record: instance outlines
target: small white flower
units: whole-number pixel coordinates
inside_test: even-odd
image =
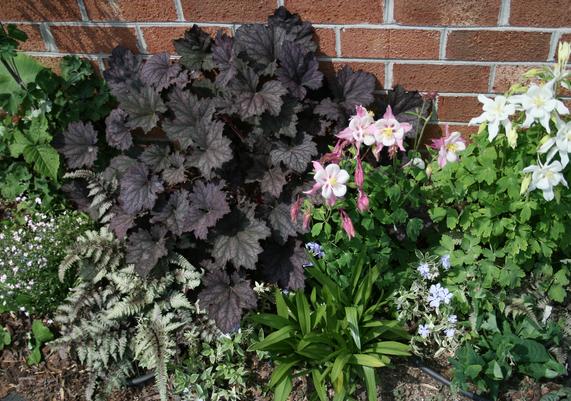
[[[39,205],[43,204],[42,203],[41,199],[39,198],[35,198],[34,202]]]
[[[457,322],[457,315],[449,315],[448,319],[446,320],[451,324],[456,324]]]
[[[511,123],[510,118],[515,112],[515,106],[507,101],[509,100],[504,96],[499,95],[492,99],[480,94],[477,99],[483,104],[483,113],[478,117],[471,119],[470,125],[480,124],[484,122],[488,122],[488,138],[490,142],[498,135],[500,124],[504,127],[506,134],[510,131],[512,123]]]
[[[520,109],[525,111],[526,117],[522,127],[527,128],[531,126],[536,119],[550,134],[550,129],[549,124],[552,112],[556,110],[560,115],[569,114],[567,107],[559,100],[554,98],[553,85],[552,81],[546,85],[540,86],[535,84],[531,84],[526,94],[512,96],[507,100],[511,103],[514,104]]]
[[[569,153],[571,153],[571,121],[566,123],[558,118],[557,120],[558,130],[556,137],[553,137],[546,141],[539,149],[539,153],[547,153],[547,160],[551,160],[557,152],[559,154],[562,166],[565,167],[569,162]]]
[[[421,337],[426,338],[430,335],[431,331],[428,325],[420,325],[418,329],[418,333]]]
[[[553,188],[561,183],[564,187],[569,187],[562,173],[563,167],[560,161],[555,161],[547,164],[532,165],[527,167],[522,171],[525,173],[532,173],[531,182],[528,188],[528,192],[538,189],[542,190],[544,199],[548,201],[554,199],[554,195]]]
[[[326,167],[316,172],[315,177],[315,181],[321,185],[322,195],[325,199],[329,199],[332,194],[336,197],[341,197],[345,195],[347,190],[346,184],[350,177],[347,171],[343,170],[336,164],[330,164]]]
[[[447,328],[444,330],[446,337],[450,338],[454,337],[455,333],[456,333],[456,329],[454,328]]]

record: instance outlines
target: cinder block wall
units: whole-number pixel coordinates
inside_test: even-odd
[[[326,66],[337,68],[345,64],[373,73],[377,77],[379,88],[389,88],[400,83],[411,89],[438,92],[438,118],[463,130],[470,117],[480,113],[476,94],[502,92],[526,69],[552,62],[556,56],[557,43],[561,40],[571,41],[571,0],[3,0],[0,9],[1,22],[18,24],[31,37],[24,50],[50,65],[55,65],[58,57],[68,54],[78,54],[93,60],[102,68],[112,48],[120,44],[146,55],[162,51],[175,52],[171,42],[194,23],[213,32],[222,28],[232,33],[240,24],[265,21],[277,6],[284,5],[291,11],[314,23],[321,50],[320,58]]]

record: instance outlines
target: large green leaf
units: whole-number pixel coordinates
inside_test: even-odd
[[[367,393],[367,401],[377,401],[377,392],[376,385],[375,372],[373,368],[366,366],[361,366],[364,374]]]
[[[23,154],[25,159],[28,163],[33,163],[35,171],[56,181],[60,164],[60,159],[56,150],[48,144],[40,144],[38,145],[32,145],[24,148]]]
[[[351,336],[358,350],[361,350],[361,340],[359,330],[358,312],[356,307],[346,307],[345,310],[346,318]]]
[[[292,336],[293,326],[288,325],[268,335],[265,339],[261,341],[251,345],[249,349],[254,351],[267,349],[269,347],[273,345],[281,342],[291,337]]]
[[[308,301],[305,295],[302,291],[298,291],[295,296],[296,307],[297,309],[298,321],[303,335],[307,334],[311,329],[311,318]]]

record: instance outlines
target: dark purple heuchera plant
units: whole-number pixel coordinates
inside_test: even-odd
[[[62,152],[69,166],[75,168],[92,168],[99,173],[95,176],[107,199],[91,185],[91,194],[108,212],[102,218],[127,245],[126,259],[141,276],[164,274],[167,268],[161,261],[170,250],[176,250],[207,270],[198,298],[223,331],[230,331],[238,325],[243,310],[255,307],[257,302],[249,279],[264,279],[292,289],[303,287],[305,252],[297,236],[303,229],[290,218],[290,207],[304,182],[305,174],[327,140],[318,137],[335,133],[339,124],[344,124],[357,105],[369,105],[373,100],[374,78],[369,74],[344,68],[330,82],[330,91],[323,87],[323,74],[319,71],[312,26],[281,7],[263,24],[242,25],[232,37],[219,32],[214,39],[195,25],[174,43],[181,60],[173,64],[166,53],[153,56],[144,63],[128,50],[119,47],[113,51],[105,77],[119,104],[106,119],[105,143],[116,152],[114,157],[102,161],[102,152],[97,153],[98,134],[90,124],[74,124],[65,132]],[[150,145],[147,135],[158,130],[164,131],[167,137]],[[73,199],[80,200],[79,183],[73,183]]]

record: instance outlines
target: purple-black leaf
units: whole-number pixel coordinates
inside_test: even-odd
[[[260,126],[266,136],[272,135],[276,137],[283,135],[291,138],[295,138],[297,131],[297,125],[298,119],[297,114],[302,110],[302,106],[296,99],[289,96],[284,97],[282,108],[281,106],[279,116],[274,116],[268,113],[264,113],[261,117],[260,122]]]
[[[268,18],[268,22],[269,26],[275,29],[280,28],[285,31],[287,40],[292,41],[297,44],[303,46],[308,51],[314,52],[317,48],[317,45],[313,39],[314,30],[310,23],[301,21],[301,19],[298,14],[291,14],[285,7],[280,6],[273,15]]]
[[[271,63],[278,58],[278,53],[282,43],[285,38],[285,30],[280,28],[274,29],[270,27],[259,24],[247,24],[239,27],[236,32],[235,37],[235,42],[239,52],[243,52],[255,63],[265,66]]]
[[[307,92],[306,88],[313,89],[317,89],[321,86],[323,75],[319,70],[319,65],[314,53],[310,52],[304,54],[304,52],[300,45],[290,42],[284,42],[279,60],[280,66],[277,71],[278,80],[289,90],[292,95],[300,99],[304,99]]]
[[[273,149],[270,153],[271,162],[276,166],[281,162],[287,167],[299,173],[304,172],[311,161],[313,156],[317,155],[317,148],[311,137],[311,136],[303,133],[302,142],[290,147],[283,142],[279,142],[276,149]]]
[[[289,236],[297,236],[297,229],[296,225],[292,222],[290,212],[290,206],[283,203],[280,203],[276,208],[275,206],[270,213],[268,218],[270,225],[277,235],[273,237],[280,241],[278,242],[284,243],[287,241]]]
[[[162,146],[154,144],[146,148],[140,156],[139,159],[148,166],[154,171],[158,172],[163,170],[169,167],[171,163],[170,154],[170,148],[167,146]]]
[[[120,106],[129,114],[129,118],[127,122],[127,126],[133,129],[138,128],[142,128],[145,133],[147,133],[156,126],[159,119],[158,113],[164,112],[168,109],[163,102],[159,94],[150,87],[145,87],[138,91],[130,91],[125,93],[118,97],[120,101]]]
[[[251,67],[245,67],[240,73],[240,77],[233,82],[232,87],[236,94],[235,105],[237,111],[243,119],[248,118],[253,116],[260,115],[266,110],[271,114],[277,116],[280,112],[283,101],[280,97],[288,92],[279,81],[267,81],[258,92],[259,77]]]
[[[373,75],[369,73],[361,71],[354,72],[350,67],[345,66],[337,73],[336,78],[332,83],[332,90],[336,96],[336,100],[343,106],[346,111],[352,114],[358,105],[366,106],[373,102],[374,98],[373,93],[375,89],[375,79]]]
[[[194,186],[192,192],[189,197],[191,206],[188,215],[188,219],[189,231],[193,231],[196,238],[206,240],[209,228],[214,226],[223,216],[231,211],[226,201],[225,194],[222,190],[224,183],[222,182],[218,184],[198,182]]]
[[[96,145],[97,141],[97,133],[90,122],[86,124],[82,122],[73,122],[68,125],[67,130],[63,133],[64,143],[60,151],[66,159],[67,163],[70,168],[77,168],[85,166],[92,167],[97,157],[98,149]]]
[[[194,150],[191,155],[189,161],[191,165],[198,168],[204,177],[209,178],[212,176],[213,170],[220,168],[226,162],[232,159],[232,151],[230,147],[231,141],[223,135],[224,123],[220,121],[213,121],[207,122],[202,119],[199,124],[194,140],[195,146]]]
[[[170,185],[176,185],[182,183],[186,181],[185,168],[185,157],[179,153],[175,153],[169,156],[169,167],[162,171],[162,175],[163,179]]]
[[[141,78],[144,83],[153,87],[160,91],[168,87],[174,82],[181,70],[180,63],[171,64],[168,53],[161,53],[153,56],[145,63],[141,70]]]
[[[216,77],[216,81],[219,85],[224,86],[236,75],[237,71],[235,65],[233,47],[233,38],[218,30],[215,40],[215,44],[212,48],[213,60],[216,66],[219,70],[219,73]]]
[[[165,245],[164,230],[155,226],[150,233],[146,230],[140,229],[130,235],[127,242],[126,251],[126,263],[134,265],[135,270],[141,277],[146,277],[151,270],[155,267],[161,257],[166,256],[168,252]]]
[[[261,180],[261,190],[268,193],[273,196],[277,198],[281,193],[284,185],[287,183],[286,178],[286,174],[281,167],[277,166],[267,170]]]
[[[205,32],[196,25],[194,25],[191,29],[186,31],[183,38],[174,40],[174,45],[177,52],[181,57],[181,63],[190,70],[209,70],[213,68],[212,54],[210,50],[212,40],[209,34]]]
[[[135,225],[135,215],[127,213],[120,207],[116,206],[112,210],[113,216],[109,223],[109,228],[113,231],[117,238],[124,239],[129,229]]]
[[[111,56],[109,59],[109,67],[104,71],[104,75],[107,84],[110,88],[115,96],[119,94],[127,92],[131,90],[140,88],[142,85],[139,74],[141,65],[141,60],[128,49],[123,47],[116,47],[112,52]]]
[[[120,184],[120,194],[119,198],[123,208],[128,213],[135,214],[144,209],[152,209],[155,203],[159,193],[163,191],[164,187],[156,175],[149,176],[148,168],[143,163],[136,163],[128,169],[121,179]]]
[[[111,111],[111,112],[105,121],[106,125],[106,137],[108,145],[120,150],[128,150],[133,144],[132,137],[130,129],[127,125],[128,114],[120,108],[118,108]]]
[[[303,265],[308,262],[306,253],[302,246],[300,241],[289,240],[285,245],[271,242],[265,247],[264,252],[260,255],[260,259],[265,277],[270,281],[277,283],[281,288],[298,289],[304,287],[304,278]]]
[[[345,112],[343,108],[340,104],[333,101],[329,98],[325,98],[315,107],[314,112],[332,121],[336,121],[343,122],[346,118]]]
[[[137,160],[124,155],[120,155],[113,158],[110,162],[107,168],[103,171],[101,175],[104,181],[110,184],[113,180],[118,179],[132,166],[137,163]]]
[[[221,331],[227,333],[238,329],[243,309],[254,309],[257,305],[256,296],[249,282],[235,274],[231,280],[226,272],[219,270],[215,270],[208,273],[203,280],[204,289],[199,293],[198,298],[201,306],[206,309],[210,317],[214,320]]]
[[[93,220],[96,220],[98,216],[97,212],[91,209],[91,201],[89,197],[89,190],[86,183],[82,180],[75,179],[70,181],[69,181],[62,185],[61,190],[65,193],[67,198],[72,202],[76,209],[88,213]]]
[[[239,225],[235,226],[231,235],[221,235],[216,238],[213,246],[212,255],[219,265],[223,265],[230,261],[232,262],[235,268],[244,267],[247,269],[255,269],[258,256],[263,250],[259,242],[270,235],[270,231],[263,221],[256,219],[254,215],[254,207],[251,206],[241,210]],[[228,216],[232,219],[234,217],[232,213]]]
[[[157,212],[153,211],[150,221],[152,223],[162,223],[175,235],[180,236],[185,232],[190,231],[191,227],[188,223],[188,217],[190,216],[191,210],[189,200],[189,193],[184,190],[179,190],[172,193],[166,205],[165,205]]]

